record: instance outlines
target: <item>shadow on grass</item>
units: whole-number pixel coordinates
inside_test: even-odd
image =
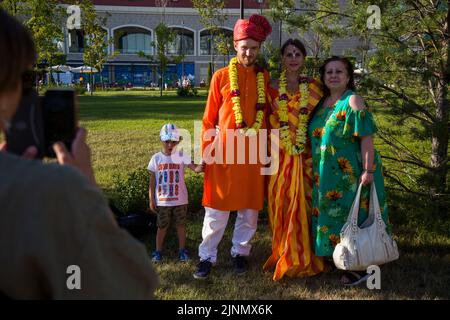
[[[430,198],[424,197],[419,197],[415,195],[407,193],[390,191],[388,195],[389,218],[393,225],[395,234],[397,228],[398,232],[412,237],[419,233],[421,238],[426,237],[440,237],[449,238],[450,230],[450,221],[448,218],[448,208],[443,212]]]
[[[277,282],[272,281],[273,272],[263,272],[262,267],[270,253],[270,235],[266,224],[260,223],[258,231],[254,239],[248,273],[243,276],[237,276],[233,273],[230,255],[231,239],[235,218],[232,214],[223,238],[218,248],[218,260],[208,280],[197,280],[193,278],[193,273],[198,262],[197,249],[201,239],[201,230],[202,218],[197,216],[188,223],[188,249],[191,254],[191,260],[185,264],[181,264],[176,260],[177,244],[175,232],[169,233],[166,243],[167,259],[164,263],[156,267],[162,281],[157,293],[159,299],[183,299],[218,300],[229,299],[246,300],[251,299],[264,300],[331,299],[450,299],[450,249],[448,245],[424,245],[416,246],[400,243],[400,259],[381,267],[381,290],[369,290],[365,284],[352,288],[343,287],[340,283],[342,272],[337,271],[306,278],[290,278],[286,277]],[[147,246],[154,246],[154,239],[148,239]]]
[[[236,215],[232,212],[223,238],[218,247],[218,264],[213,268],[210,278],[204,281],[194,279],[193,275],[198,261],[198,246],[201,241],[201,235],[203,219],[203,209],[189,214],[187,229],[187,246],[191,259],[188,263],[177,262],[178,244],[177,236],[173,225],[169,230],[165,242],[163,263],[155,266],[161,278],[161,285],[156,293],[159,299],[225,300],[246,300],[251,299],[264,300],[331,299],[387,299],[391,300],[408,299],[450,299],[450,240],[435,233],[425,233],[421,228],[415,229],[404,225],[394,226],[394,234],[399,246],[400,260],[381,266],[381,290],[369,290],[364,283],[354,288],[343,287],[340,283],[342,272],[337,271],[308,278],[284,278],[277,282],[272,281],[273,271],[263,272],[262,267],[271,252],[271,237],[266,214],[261,214],[257,232],[253,240],[248,273],[241,277],[234,275],[230,257],[231,241]],[[151,234],[140,240],[146,245],[149,255],[155,248],[155,235]],[[405,217],[399,217],[400,222],[408,217],[408,212],[404,212]]]

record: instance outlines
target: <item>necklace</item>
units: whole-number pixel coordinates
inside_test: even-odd
[[[292,141],[289,131],[287,103],[288,97],[286,87],[286,72],[284,69],[280,77],[279,94],[280,92],[279,105],[280,135],[281,142],[286,152],[290,155],[297,155],[302,153],[305,149],[305,144],[307,140],[306,134],[309,117],[311,112],[308,108],[309,94],[309,79],[305,77],[299,77],[299,89],[300,93],[298,122],[296,132],[295,144]]]
[[[266,100],[263,69],[257,67],[257,93],[258,97],[256,107],[257,112],[256,114],[256,118],[252,126],[248,128],[243,120],[242,110],[240,104],[240,92],[238,84],[237,65],[238,61],[236,57],[235,57],[230,60],[229,67],[229,76],[231,93],[232,97],[233,109],[235,118],[236,128],[246,135],[249,136],[257,134],[262,125]]]

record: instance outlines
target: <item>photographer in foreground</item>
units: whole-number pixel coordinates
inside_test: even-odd
[[[69,153],[62,142],[53,146],[59,164],[44,164],[37,160],[27,160],[37,153],[36,148],[29,147],[22,158],[4,151],[9,148],[2,143],[0,155],[0,263],[0,295],[15,299],[152,299],[158,281],[144,246],[118,227],[101,190],[96,186],[90,159],[90,150],[86,142],[86,131],[79,129]],[[0,131],[5,134],[22,96],[22,76],[35,62],[35,53],[33,41],[23,25],[0,9]]]

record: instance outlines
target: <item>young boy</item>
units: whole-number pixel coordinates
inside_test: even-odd
[[[185,225],[187,213],[188,195],[184,179],[184,167],[186,166],[197,173],[202,172],[204,167],[191,163],[189,156],[183,155],[181,161],[178,155],[175,158],[175,149],[180,140],[179,132],[177,128],[174,124],[168,123],[163,126],[160,132],[160,137],[162,144],[162,151],[152,156],[148,166],[150,174],[149,193],[149,198],[150,210],[157,213],[157,224],[156,249],[152,254],[152,260],[155,262],[161,262],[162,258],[162,250],[164,241],[171,219],[175,219],[179,244],[179,260],[184,262],[189,259],[187,251],[185,248],[186,236],[186,232]]]

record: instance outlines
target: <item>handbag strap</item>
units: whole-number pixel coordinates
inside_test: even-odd
[[[375,183],[372,181],[371,185],[369,206],[369,210],[367,220],[371,221],[370,219],[373,215],[373,222],[378,222],[378,224],[384,224],[384,222],[381,215],[381,211],[376,190]],[[347,220],[346,225],[351,226],[353,230],[356,230],[357,226],[358,219],[359,213],[361,192],[363,187],[362,183],[360,183],[357,190],[354,201],[350,210]]]
[[[380,205],[379,207],[379,202],[375,185],[374,181],[371,186],[371,190],[369,206],[369,217],[374,214],[374,219],[378,221],[383,221],[382,219]]]
[[[347,219],[347,224],[352,226],[356,226],[357,224],[359,211],[360,203],[360,198],[362,186],[360,183],[356,193],[354,201],[350,210],[350,213]]]

